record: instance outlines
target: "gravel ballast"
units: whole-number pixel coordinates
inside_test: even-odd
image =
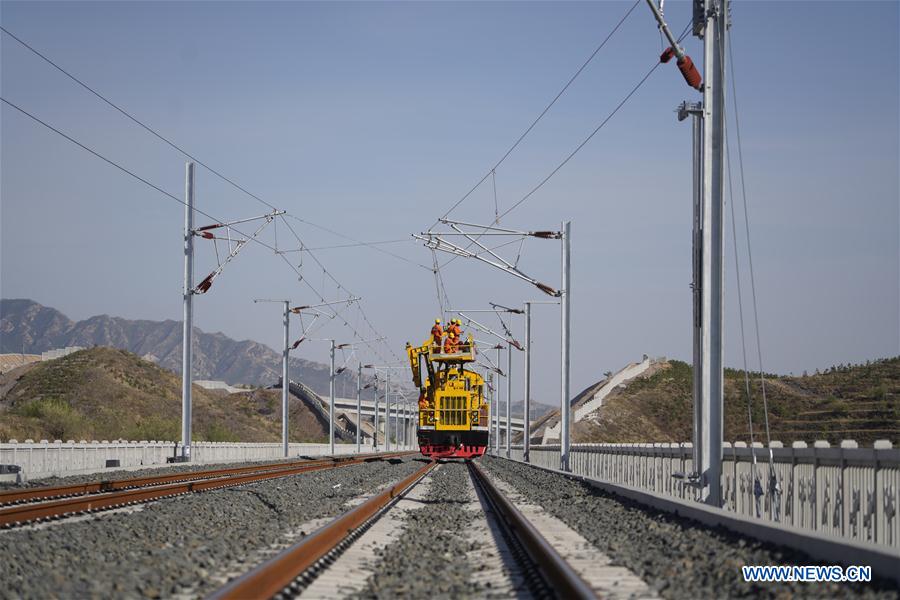
[[[741,573],[741,565],[809,565],[818,563],[802,553],[743,537],[721,529],[714,529],[622,499],[574,479],[515,462],[486,456],[480,460],[490,475],[508,483],[528,499],[563,521],[609,556],[614,563],[629,568],[665,598],[786,597],[832,598],[898,598],[898,590],[888,582],[860,583],[744,583]]]
[[[376,487],[399,480],[421,467],[421,457],[377,461],[291,476],[239,487],[196,493],[141,505],[135,510],[113,511],[40,526],[0,531],[0,543],[4,565],[0,572],[0,598],[169,597],[183,593],[204,596],[219,586],[214,582],[244,560],[243,570],[249,569],[264,554],[271,554],[285,544],[285,536],[311,521],[340,514],[348,501],[373,492]]]
[[[481,583],[473,580],[472,571],[478,567],[465,557],[481,547],[466,535],[467,525],[481,515],[466,508],[470,486],[467,468],[463,462],[449,462],[441,465],[431,476],[432,480],[421,509],[409,512],[403,530],[398,539],[380,550],[380,558],[365,588],[355,597],[364,599],[383,598],[480,598],[490,595]]]
[[[204,471],[252,466],[258,466],[299,462],[309,460],[322,460],[330,458],[329,456],[297,456],[285,459],[270,459],[258,461],[243,461],[194,464],[175,464],[171,466],[158,466],[134,469],[119,469],[115,468],[83,474],[58,477],[54,476],[37,479],[30,479],[22,483],[6,482],[0,482],[0,490],[71,485],[101,481],[115,481],[134,478],[159,476],[196,471]],[[343,457],[352,455],[340,455]]]

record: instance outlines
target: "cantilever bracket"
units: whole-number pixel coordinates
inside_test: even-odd
[[[255,239],[267,225],[271,223],[282,211],[276,210],[265,215],[224,223],[218,223],[194,229],[192,234],[208,239],[212,239],[214,244],[218,238],[209,230],[226,227],[229,252],[223,261],[219,261],[218,267],[208,275],[196,286],[191,290],[191,294],[204,294],[209,290],[214,280],[237,255],[240,251],[251,239]],[[231,239],[231,225],[257,220],[265,221],[247,238]],[[216,252],[218,258],[218,250]]]
[[[561,239],[563,232],[553,231],[521,231],[486,225],[480,225],[457,221],[441,219],[441,223],[450,226],[451,232],[436,232],[431,230],[417,234],[412,234],[414,238],[424,242],[425,247],[457,256],[478,260],[532,284],[545,293],[555,297],[560,297],[562,292],[541,282],[521,271],[517,265],[505,259],[479,241],[482,236],[506,236],[533,237],[544,239]],[[449,240],[450,236],[461,236],[470,243],[464,247]],[[478,248],[472,250],[473,245]]]

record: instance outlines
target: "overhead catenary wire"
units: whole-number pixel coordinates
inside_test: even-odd
[[[640,88],[662,63],[658,60],[644,76],[612,111],[560,164],[524,196],[501,214],[495,216],[495,223],[526,201],[545,184],[587,144]],[[679,42],[687,35],[691,27],[691,23],[689,21],[678,38]],[[453,256],[443,263],[442,268],[454,261],[459,256]],[[472,247],[470,242],[465,249]],[[480,239],[479,235],[476,239]]]
[[[0,26],[1,31],[85,89],[93,95],[166,144],[247,195],[276,211],[276,207],[201,160],[111,100],[23,40],[5,28]],[[171,194],[126,168],[94,151],[16,105],[4,100],[9,105],[98,157],[180,203],[185,204],[181,199]],[[278,254],[277,236],[274,247],[240,232],[237,228],[232,228],[235,232],[264,246]],[[385,251],[372,245],[368,245],[393,257],[415,264],[414,262],[399,255]],[[369,327],[378,337],[382,337],[363,313],[364,319]],[[193,211],[214,220],[219,221],[195,207]],[[331,231],[337,235],[341,234]]]
[[[621,27],[642,0],[637,0],[625,13],[602,41],[576,71],[562,88],[507,150],[503,155],[484,175],[478,182],[446,211],[440,218],[445,218],[467,199],[484,183],[521,143],[567,90]],[[431,226],[438,224],[440,219]]]
[[[109,158],[72,137],[61,130],[7,99],[0,96],[0,101],[27,117],[103,161],[144,184],[180,204],[186,206],[186,202],[128,168]],[[232,230],[247,239],[274,251],[274,247],[260,240],[242,232],[235,227],[231,227]],[[193,207],[193,211],[208,218],[217,223],[223,221],[200,209]]]
[[[408,243],[413,241],[407,238],[402,239],[365,242],[342,244],[338,244],[305,248],[306,247],[286,250],[282,249],[278,252],[288,254],[293,253],[313,251],[337,249],[349,248],[367,246],[385,245],[403,243]]]
[[[300,222],[342,238],[354,242],[354,245],[371,247],[372,249],[402,261],[424,269],[430,271],[431,268],[401,255],[391,252],[377,246],[380,243],[365,242],[341,233],[329,228],[312,222],[288,213],[286,216]],[[381,242],[381,244],[388,243],[395,243],[392,241],[390,242]],[[398,242],[406,240],[395,240]],[[305,249],[308,251],[314,249]]]
[[[508,208],[501,213],[499,218],[503,218],[526,201],[539,190],[569,162],[599,131],[603,129],[606,125],[628,101],[644,84],[657,69],[661,63],[657,61],[604,119],[597,125],[593,131],[560,162],[551,172],[538,182],[530,191]]]
[[[37,56],[105,103],[119,112],[133,122],[169,146],[242,192],[272,209],[277,210],[275,206],[264,200],[196,157],[154,129],[74,75],[44,54],[5,28],[0,25],[0,30]]]
[[[595,137],[629,100],[644,84],[662,63],[657,60],[653,65],[613,109],[578,146],[577,146],[551,171],[533,187],[521,198],[501,213],[497,219],[501,219],[516,209],[528,200],[565,166],[568,162]],[[452,256],[439,267],[443,268],[454,261],[459,256]],[[471,242],[465,248],[471,247]],[[476,241],[481,236],[476,236]]]
[[[67,140],[71,143],[170,199],[184,206],[188,205],[185,201],[144,177],[93,149],[37,116],[5,98],[0,97],[0,101],[37,123]],[[252,235],[249,235],[232,226],[231,229],[244,238],[272,251],[281,257],[294,271],[300,280],[312,287],[306,279],[286,257],[278,252],[277,248]],[[196,213],[204,216],[216,223],[221,223],[225,221],[199,208],[193,206],[192,210]],[[366,321],[373,332],[378,333],[367,319]],[[315,261],[322,266],[316,257]],[[360,335],[358,339],[364,339]],[[324,299],[319,295],[320,299]]]
[[[352,296],[353,294],[337,280],[337,279],[324,265],[319,259],[314,252],[310,251],[306,254],[323,270],[323,274],[333,281],[339,290],[342,290]],[[284,217],[286,215],[281,215],[284,224],[290,232],[302,246],[302,241],[295,229]],[[358,307],[363,318],[373,333],[377,334],[379,338],[382,337],[374,327],[366,315],[361,306]],[[386,342],[381,340],[395,358],[399,358],[395,351]],[[379,353],[378,355],[380,360],[384,360]],[[364,339],[364,336],[356,336],[360,339]],[[280,255],[285,259],[284,255]],[[303,278],[304,282],[307,279]]]

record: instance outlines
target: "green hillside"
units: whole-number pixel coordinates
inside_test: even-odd
[[[126,351],[100,347],[77,352],[63,358],[34,365],[3,375],[0,387],[0,440],[11,439],[83,439],[180,440],[181,402],[181,377]],[[234,394],[193,387],[193,438],[198,441],[243,441],[280,442],[280,392],[265,390]],[[302,401],[292,399],[290,409],[291,441],[306,442],[327,440],[326,432]]]
[[[854,439],[862,446],[870,446],[875,439],[887,439],[900,444],[900,356],[857,365],[837,366],[820,373],[796,377],[767,375],[766,382],[771,438],[783,442],[825,440],[835,444],[844,439]],[[692,426],[692,370],[690,365],[679,361],[670,361],[650,376],[632,381],[623,389],[617,389],[606,400],[595,420],[576,423],[573,439],[579,442],[678,442],[691,440]],[[748,403],[743,371],[727,369],[725,373],[725,440],[749,441]],[[759,373],[751,375],[752,416],[755,441],[764,441],[764,414]]]

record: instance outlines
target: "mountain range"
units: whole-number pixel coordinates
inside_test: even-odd
[[[101,314],[81,321],[73,321],[57,309],[45,306],[28,299],[1,299],[0,304],[0,353],[37,353],[68,346],[106,346],[127,350],[176,373],[181,373],[182,343],[182,322],[173,320],[158,321],[125,319]],[[194,327],[194,380],[221,380],[231,384],[268,385],[278,383],[281,372],[281,353],[253,340],[234,340],[220,332],[208,333]],[[300,380],[321,395],[329,392],[329,366],[298,358],[290,358],[291,379]],[[355,373],[349,370],[336,376],[336,388],[356,389]]]

